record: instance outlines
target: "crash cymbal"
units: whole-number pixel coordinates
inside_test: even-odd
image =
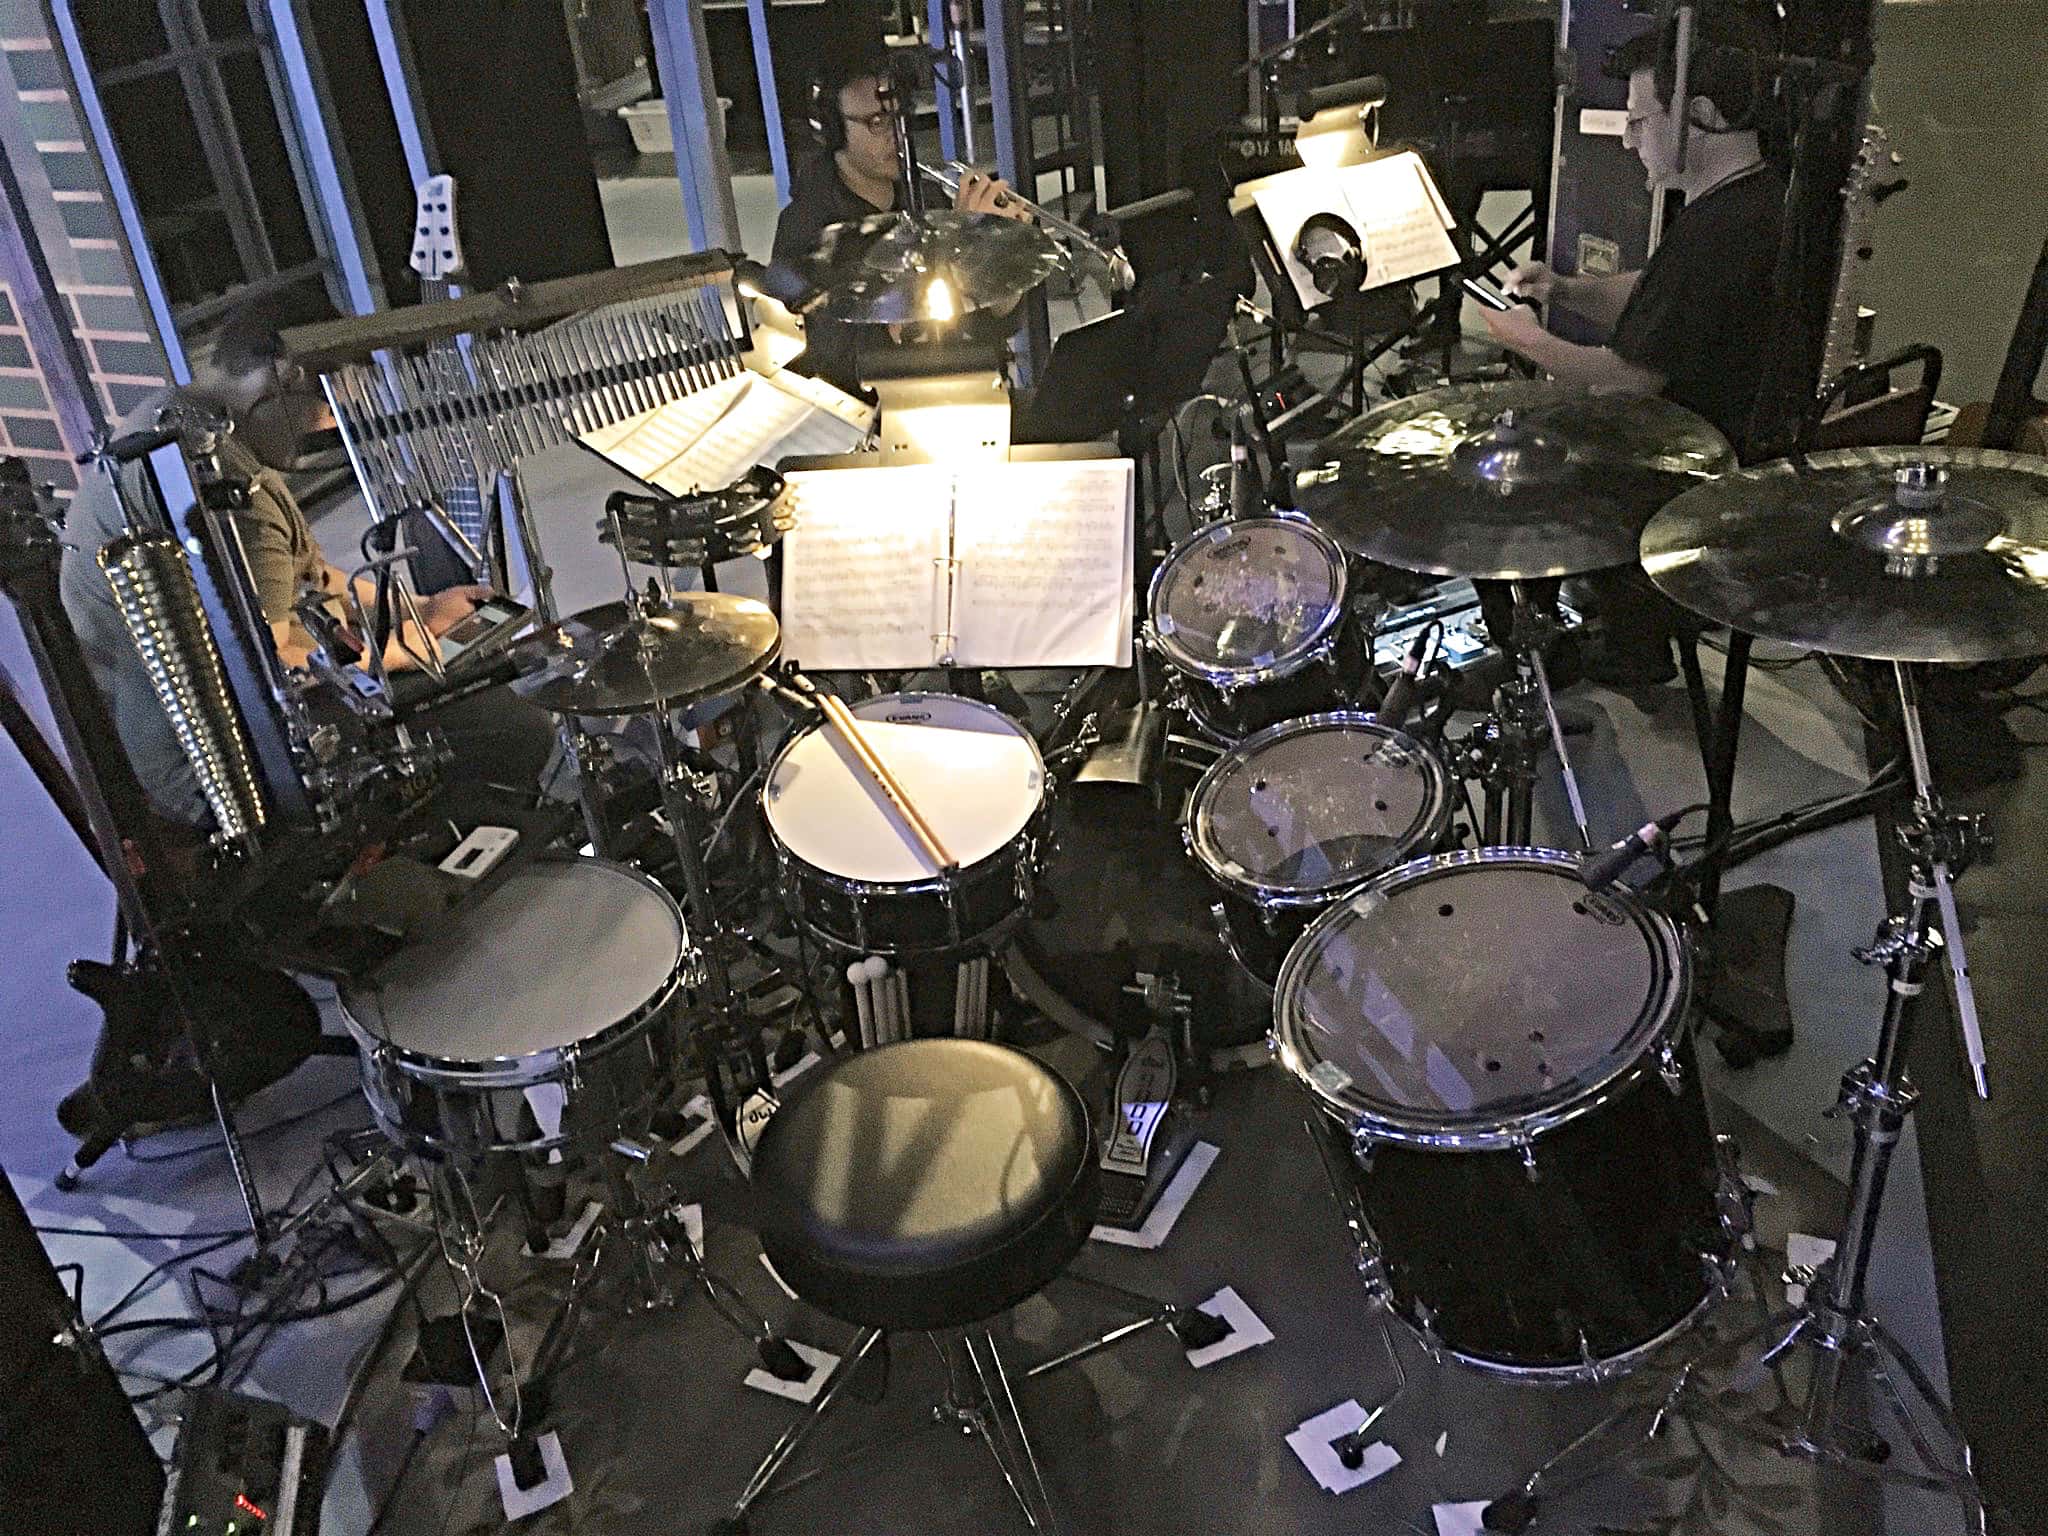
[[[1595,395],[1540,380],[1441,387],[1389,403],[1347,424],[1322,444],[1324,463],[1297,476],[1297,505],[1353,554],[1419,573],[1492,579],[1560,577],[1634,562],[1641,526],[1664,502],[1735,463],[1729,444],[1713,426],[1682,407],[1658,400]]]
[[[761,673],[780,653],[779,625],[773,613],[760,602],[731,594],[690,591],[676,594],[673,605],[636,614],[624,603],[608,604],[578,613],[520,642],[511,652],[523,675],[513,684],[515,690],[542,708],[559,714],[624,715],[682,706],[735,691]]]
[[[1008,305],[1041,283],[1064,259],[1052,236],[1033,224],[995,214],[934,210],[914,216],[908,213],[884,214],[827,228],[820,252],[795,264],[812,284],[827,292],[819,312],[844,321],[867,324],[950,321],[976,311]]]
[[[1678,497],[1651,520],[1641,539],[1643,566],[1657,586],[1683,606],[1747,633],[1837,655],[1885,661],[1968,663],[2048,654],[2048,459],[1987,450],[1910,447],[1829,452],[1732,473]]]

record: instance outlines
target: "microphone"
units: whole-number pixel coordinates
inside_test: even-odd
[[[1250,409],[1249,405],[1240,405],[1231,418],[1230,516],[1233,520],[1258,516],[1259,488],[1251,462],[1250,437],[1246,419]]]
[[[1590,890],[1603,893],[1619,884],[1621,875],[1639,858],[1660,849],[1671,831],[1690,811],[1689,807],[1648,822],[1602,852],[1582,859],[1578,872],[1582,883]]]
[[[1374,717],[1378,724],[1397,729],[1405,722],[1414,701],[1418,678],[1431,638],[1431,627],[1424,626],[1411,644]]]

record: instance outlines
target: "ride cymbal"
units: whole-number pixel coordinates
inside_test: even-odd
[[[765,670],[779,655],[781,640],[776,616],[763,603],[729,593],[678,592],[672,605],[635,613],[624,603],[606,604],[574,615],[520,642],[510,652],[523,674],[512,687],[539,707],[558,714],[627,715],[680,707],[737,690]]]
[[[1651,520],[1642,536],[1642,562],[1652,581],[1674,600],[1708,618],[1753,635],[1838,655],[1882,661],[1970,663],[2048,654],[2048,460],[2002,451],[1921,447],[1833,451],[1732,473],[1678,497]]]
[[[1735,464],[1727,439],[1701,417],[1666,401],[1596,394],[1540,380],[1441,387],[1389,403],[1349,423],[1323,443],[1324,464],[1297,476],[1298,506],[1353,554],[1419,573],[1504,580],[1567,576],[1634,562],[1642,525],[1662,504]]]

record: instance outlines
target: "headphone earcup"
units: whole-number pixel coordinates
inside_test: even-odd
[[[837,108],[836,100],[828,100],[828,93],[824,81],[814,80],[809,86],[806,98],[807,122],[827,152],[836,152],[846,146],[845,124]]]

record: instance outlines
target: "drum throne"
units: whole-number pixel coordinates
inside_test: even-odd
[[[946,1361],[948,1388],[935,1419],[979,1435],[988,1446],[1033,1530],[1059,1524],[990,1324],[1057,1278],[1083,1246],[1096,1219],[1099,1191],[1088,1112],[1079,1094],[1061,1076],[1021,1052],[981,1041],[921,1038],[845,1056],[811,1075],[807,1086],[775,1113],[755,1152],[752,1169],[766,1257],[802,1301],[861,1330],[806,1412],[776,1442],[717,1531],[746,1532],[752,1511],[870,1353],[892,1333],[925,1332]]]

